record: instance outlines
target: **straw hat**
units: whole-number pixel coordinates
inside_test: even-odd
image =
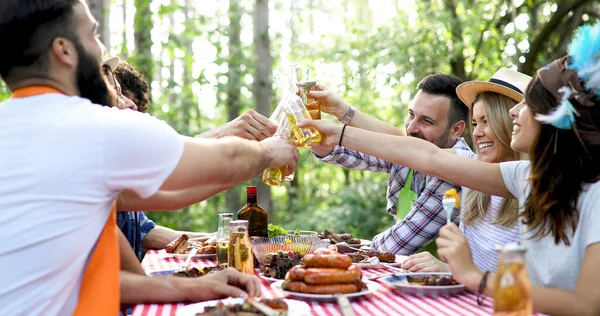
[[[477,95],[483,92],[493,92],[501,94],[521,103],[524,97],[524,92],[531,78],[531,77],[519,72],[506,68],[500,68],[491,78],[488,82],[482,81],[471,81],[465,82],[459,85],[456,90],[458,97],[471,109]]]
[[[103,60],[102,65],[108,65],[113,73],[117,68],[120,62],[120,58],[116,56],[112,56],[114,57],[110,57]]]

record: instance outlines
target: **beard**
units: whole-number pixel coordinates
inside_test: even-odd
[[[423,140],[427,141],[434,144],[440,148],[449,148],[453,147],[455,142],[449,137],[450,135],[451,130],[447,129],[444,133],[436,138],[432,139],[428,139],[421,133],[408,133],[408,136],[422,139]]]
[[[81,97],[89,99],[92,103],[112,107],[116,105],[117,98],[115,92],[109,89],[105,78],[101,71],[100,63],[92,56],[85,51],[85,49],[77,42],[76,47],[79,59],[76,70],[77,78],[77,84]]]

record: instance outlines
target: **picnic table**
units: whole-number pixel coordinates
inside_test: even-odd
[[[352,307],[356,315],[481,315],[492,314],[492,301],[489,297],[485,297],[483,306],[478,306],[476,302],[477,294],[467,291],[461,294],[447,297],[434,297],[405,295],[380,282],[380,288],[368,295],[351,300]],[[142,266],[147,273],[154,271],[168,269],[179,269],[184,260],[175,258],[166,258],[162,256],[155,250],[149,250],[142,262]],[[149,315],[156,316],[176,315],[177,310],[185,307],[184,303],[176,304],[139,304],[133,310],[133,316]],[[330,303],[326,302],[306,301],[309,305],[313,315],[335,316],[342,314],[336,302]],[[277,298],[284,297],[283,293],[273,289],[267,281],[261,278],[262,284],[262,298]],[[370,269],[361,269],[364,278],[368,279],[381,275],[394,272],[385,268],[372,268]],[[191,265],[198,268],[217,265],[215,260],[192,260]]]

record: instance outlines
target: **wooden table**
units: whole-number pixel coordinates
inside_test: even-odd
[[[492,302],[490,298],[484,298],[484,306],[478,306],[476,302],[476,294],[468,291],[462,294],[449,297],[430,297],[406,295],[398,292],[392,288],[381,283],[381,288],[371,294],[352,300],[352,306],[356,315],[487,315],[492,313]],[[178,269],[181,265],[183,260],[168,258],[161,258],[157,251],[148,251],[142,263],[143,268],[147,272],[166,269]],[[177,310],[185,306],[182,302],[178,304],[149,304],[137,305],[132,312],[136,316],[143,315],[176,315]],[[313,315],[324,315],[328,316],[341,315],[340,310],[336,303],[312,302],[307,300]],[[262,298],[274,298],[283,297],[282,294],[272,289],[267,281],[262,279]],[[368,278],[393,272],[387,269],[362,269],[363,277]],[[216,265],[216,261],[210,260],[192,260],[192,265],[197,267],[212,266]]]

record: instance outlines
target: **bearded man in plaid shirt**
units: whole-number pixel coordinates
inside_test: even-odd
[[[460,195],[461,187],[422,173],[414,171],[404,166],[395,164],[340,146],[332,148],[313,146],[313,151],[322,161],[352,169],[391,173],[387,193],[387,204],[386,211],[397,219],[397,223],[373,238],[373,249],[403,255],[410,255],[422,249],[435,254],[435,243],[431,243],[437,236],[440,228],[446,224],[446,214],[441,204],[445,191],[454,188]],[[421,138],[433,143],[442,148],[470,150],[469,146],[461,136],[466,127],[468,116],[468,108],[457,96],[456,87],[464,81],[453,76],[442,74],[432,74],[424,78],[417,86],[417,92],[408,108],[408,113],[405,123],[406,133],[410,136]],[[323,112],[334,115],[344,124],[376,132],[397,135],[404,135],[403,131],[390,124],[381,121],[361,112],[322,85],[318,85],[310,95],[318,101]],[[457,207],[452,212],[451,220],[458,225],[461,208]]]

